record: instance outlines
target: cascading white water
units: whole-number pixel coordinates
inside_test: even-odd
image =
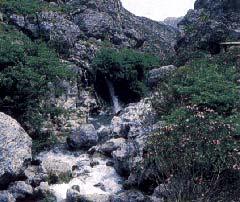
[[[108,86],[109,90],[109,91],[113,105],[113,107],[114,113],[118,113],[122,108],[120,102],[118,98],[118,96],[116,96],[114,87],[112,83],[112,82],[107,79],[106,78],[106,82]]]
[[[80,187],[80,191],[81,195],[109,195],[114,194],[122,190],[122,178],[118,175],[113,167],[105,165],[108,160],[106,157],[94,156],[96,157],[90,157],[88,154],[83,154],[79,156],[71,155],[63,151],[58,153],[53,152],[49,152],[46,154],[49,159],[54,159],[54,160],[70,166],[71,167],[74,165],[78,165],[78,169],[75,173],[73,179],[68,183],[59,184],[55,184],[50,186],[51,192],[57,197],[57,202],[63,202],[66,198],[68,188],[69,190],[73,185],[77,185]],[[93,167],[90,166],[91,158],[94,161],[99,163]],[[101,189],[101,187],[95,186],[100,183],[103,185],[104,189]]]

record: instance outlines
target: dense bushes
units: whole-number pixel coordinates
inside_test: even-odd
[[[130,49],[123,49],[118,51],[113,49],[103,49],[98,53],[96,57],[93,61],[92,64],[94,70],[94,74],[98,85],[102,88],[97,90],[102,91],[106,91],[107,88],[103,88],[106,79],[112,81],[119,97],[124,102],[136,101],[142,96],[146,94],[147,90],[145,83],[145,79],[146,73],[150,68],[155,66],[159,64],[158,59],[150,55],[140,53]],[[102,83],[102,85],[99,84]]]
[[[176,74],[160,85],[159,90],[159,97],[154,100],[155,107],[161,118],[165,123],[164,127],[152,134],[152,137],[149,145],[151,160],[154,162],[159,173],[159,181],[163,183],[167,180],[170,186],[175,183],[175,189],[171,195],[171,201],[191,201],[195,200],[210,201],[230,201],[239,198],[239,189],[240,177],[239,173],[240,165],[240,145],[239,141],[240,127],[239,102],[240,98],[239,89],[239,67],[237,63],[238,53],[230,53],[209,59],[201,59],[193,61],[185,67],[181,67]]]
[[[14,117],[27,129],[29,133],[37,135],[41,127],[44,120],[50,114],[58,112],[60,113],[60,109],[50,109],[45,101],[49,99],[49,83],[52,83],[56,92],[61,93],[61,89],[58,86],[61,79],[67,79],[71,77],[71,73],[59,60],[56,53],[48,48],[43,42],[32,42],[30,39],[20,32],[7,25],[0,25],[0,110]]]

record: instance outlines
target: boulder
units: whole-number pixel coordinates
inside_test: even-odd
[[[28,196],[34,195],[33,194],[33,190],[32,186],[31,186],[27,184],[23,181],[18,181],[13,183],[9,186],[9,188],[8,189],[10,193],[14,196],[14,198],[18,199],[22,199]]]
[[[167,78],[167,76],[168,76],[172,73],[177,69],[177,67],[173,65],[167,65],[169,66],[158,67],[160,68],[155,68],[149,71],[148,76],[148,85],[151,86],[155,86],[159,83],[158,82],[163,80]]]
[[[0,113],[0,187],[5,187],[12,181],[13,181],[23,174],[23,172],[32,158],[31,152],[32,140],[16,120],[13,119],[9,116],[3,113]]]
[[[34,195],[38,198],[47,198],[49,196],[50,192],[50,188],[48,184],[48,182],[41,182],[39,186],[34,189]]]
[[[15,202],[16,200],[13,196],[12,194],[7,191],[0,191],[0,201],[3,202]]]
[[[83,124],[82,126],[74,131],[68,136],[67,141],[68,146],[72,149],[79,149],[88,148],[96,145],[98,141],[98,136],[97,132],[92,124]]]
[[[96,194],[90,195],[82,195],[80,192],[80,187],[76,185],[75,186],[71,186],[73,187],[67,190],[67,197],[66,201],[69,202],[109,202],[109,196],[107,195]]]
[[[111,139],[100,145],[96,147],[96,151],[97,151],[106,155],[111,156],[112,152],[116,150],[121,148],[122,147],[126,144],[126,140],[123,138],[117,138],[115,139]]]

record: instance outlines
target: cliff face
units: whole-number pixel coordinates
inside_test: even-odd
[[[100,48],[107,40],[113,46],[119,48],[128,47],[143,51],[152,53],[163,58],[174,54],[174,46],[179,36],[179,32],[173,28],[145,18],[135,16],[122,7],[120,0],[111,0],[107,1],[99,0],[94,1],[88,0],[83,1],[77,0],[68,0],[63,3],[58,3],[59,7],[63,4],[69,8],[70,10],[64,13],[60,12],[46,11],[39,12],[32,15],[23,16],[18,14],[10,13],[10,21],[35,38],[44,37],[46,40],[54,42],[62,52],[71,52],[72,59],[79,60],[90,60],[94,55],[96,50]],[[57,4],[52,2],[51,2],[51,4]]]
[[[193,51],[200,50],[211,52],[212,54],[217,53],[220,51],[219,43],[227,41],[235,41],[240,39],[240,1],[236,0],[198,0],[195,2],[195,6],[194,10],[190,10],[184,18],[179,24],[182,34],[182,38],[178,42],[177,48],[178,52],[182,51],[184,49],[189,49]]]

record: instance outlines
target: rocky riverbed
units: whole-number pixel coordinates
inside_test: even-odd
[[[57,146],[49,151],[41,152],[30,162],[30,149],[26,155],[26,167],[21,166],[23,172],[15,174],[15,179],[10,181],[5,191],[0,191],[0,201],[39,201],[43,200],[61,202],[66,201],[70,202],[77,201],[96,201],[100,202],[131,201],[139,201],[154,200],[153,196],[148,196],[137,190],[125,189],[127,186],[144,185],[145,176],[139,177],[139,173],[136,172],[143,159],[143,150],[146,139],[145,132],[151,129],[150,126],[154,120],[154,112],[151,106],[150,99],[143,99],[139,103],[131,104],[126,107],[116,116],[109,115],[99,116],[89,119],[89,124],[83,124],[78,128],[70,133],[65,143]],[[18,126],[12,125],[7,125],[2,122],[0,123],[10,131],[16,131]],[[5,160],[14,164],[14,158],[8,158],[4,156]],[[21,140],[18,136],[15,140],[15,144],[20,144]],[[8,174],[8,171],[3,171],[2,178]],[[16,157],[21,154],[16,151]],[[19,131],[24,132],[20,127]],[[15,134],[19,136],[22,133]]]

